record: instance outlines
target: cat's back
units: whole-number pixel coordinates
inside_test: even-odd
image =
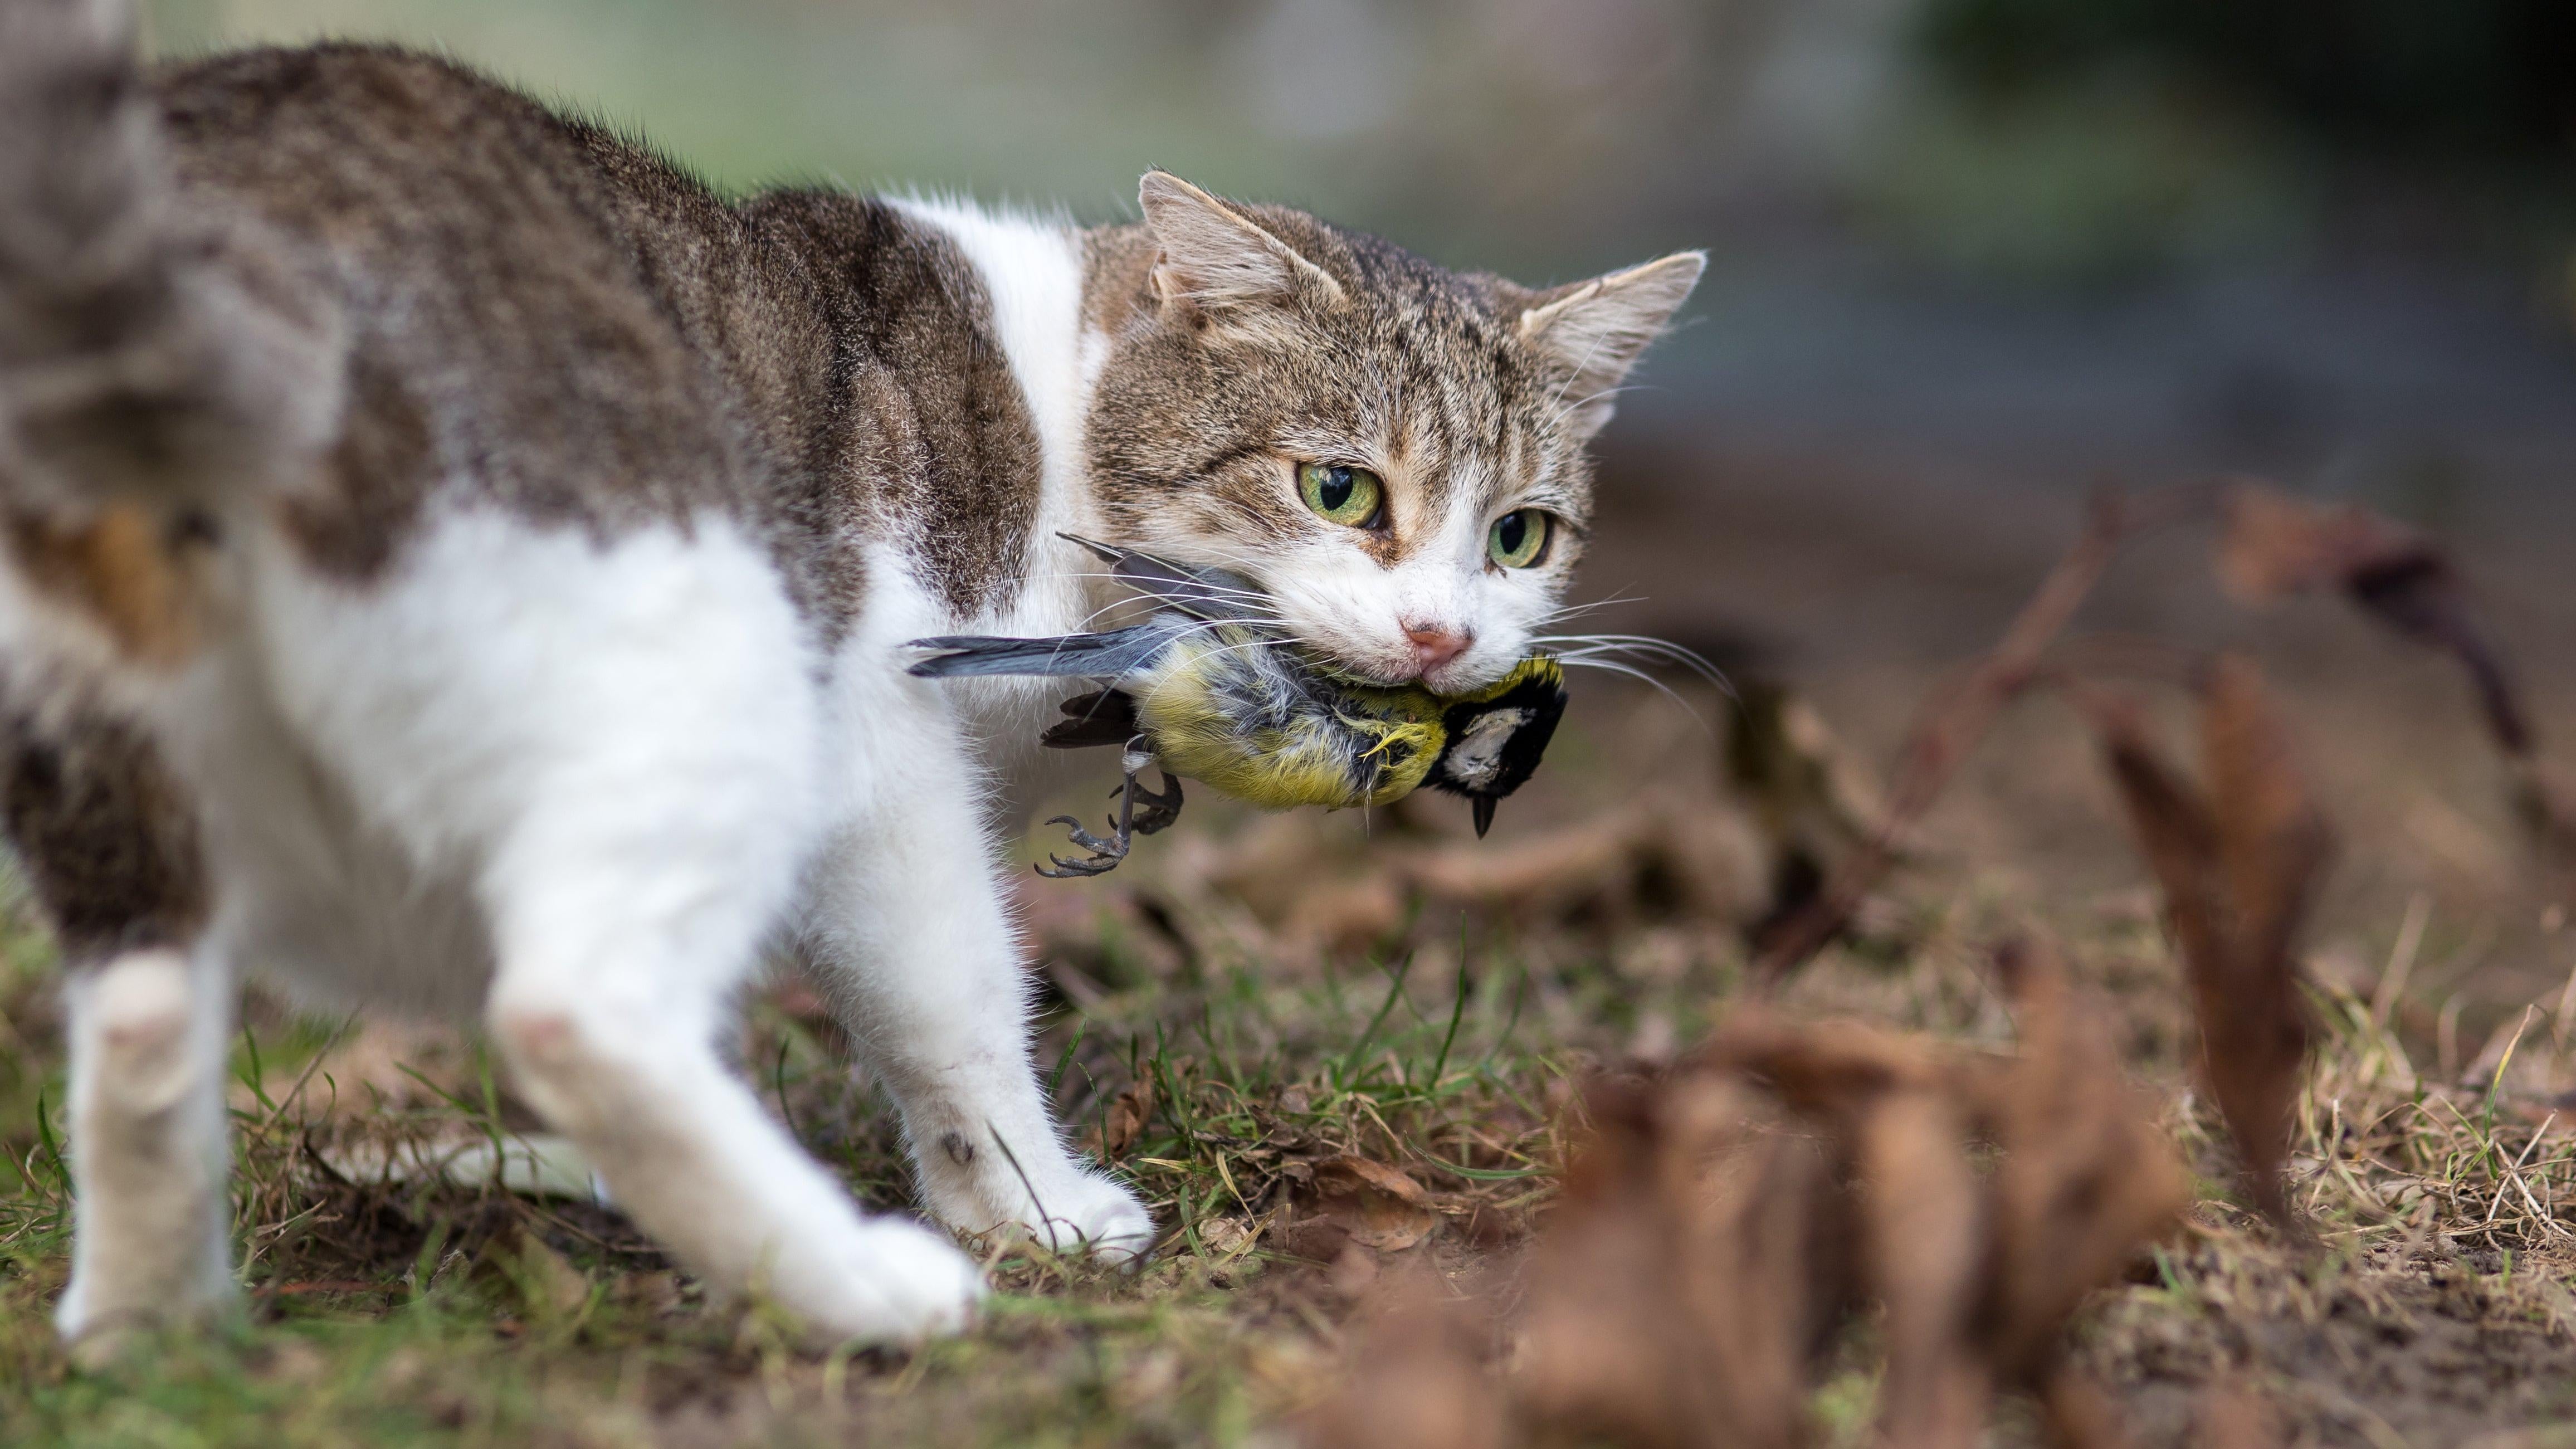
[[[595,126],[556,115],[523,94],[441,58],[388,47],[334,44],[237,52],[164,67],[151,77],[184,207],[215,221],[233,221],[287,256],[284,270],[328,294],[348,330],[348,395],[343,436],[302,532],[323,559],[360,572],[381,564],[397,545],[398,526],[440,490],[487,495],[522,513],[608,523],[618,514],[675,517],[742,493],[740,449],[725,427],[723,391],[646,272],[647,255],[721,244],[736,224],[729,207],[679,172]]]

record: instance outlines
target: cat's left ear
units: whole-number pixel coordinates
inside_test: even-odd
[[[1327,273],[1244,212],[1172,174],[1158,169],[1146,173],[1140,183],[1140,205],[1161,251],[1153,272],[1155,288],[1167,302],[1212,315],[1252,313],[1287,305],[1303,297],[1328,308],[1343,300],[1342,287]]]
[[[1568,402],[1571,422],[1578,436],[1589,437],[1609,421],[1616,391],[1633,366],[1692,290],[1706,266],[1706,253],[1692,250],[1539,294],[1519,317],[1518,335],[1567,376],[1559,395]]]

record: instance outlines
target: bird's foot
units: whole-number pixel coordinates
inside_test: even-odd
[[[1091,834],[1074,816],[1053,816],[1048,823],[1068,826],[1071,844],[1090,853],[1086,858],[1073,859],[1051,854],[1049,859],[1053,868],[1046,864],[1034,866],[1038,874],[1051,878],[1088,877],[1104,874],[1116,867],[1129,853],[1132,832],[1112,821],[1112,834],[1105,838]]]
[[[1159,791],[1146,789],[1137,775],[1129,775],[1120,790],[1133,807],[1132,829],[1135,834],[1155,834],[1175,824],[1184,802],[1180,782],[1166,771],[1162,773],[1162,787]]]
[[[1095,836],[1073,816],[1052,817],[1048,823],[1067,825],[1071,843],[1091,854],[1079,860],[1050,854],[1050,863],[1035,866],[1038,873],[1049,878],[1088,877],[1107,873],[1128,856],[1134,835],[1156,833],[1176,822],[1184,800],[1178,780],[1163,770],[1160,790],[1145,789],[1138,777],[1154,760],[1144,736],[1130,741],[1122,761],[1124,779],[1113,795],[1120,805],[1107,837]]]

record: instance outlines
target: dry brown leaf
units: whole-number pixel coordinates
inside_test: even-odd
[[[1747,1085],[1715,1072],[1691,1072],[1657,1084],[1599,1081],[1585,1095],[1592,1130],[1569,1169],[1564,1195],[1531,1262],[1516,1392],[1527,1417],[1559,1436],[1650,1446],[1787,1446],[1802,1442],[1809,1361],[1841,1314],[1842,1227],[1828,1160],[1813,1141],[1776,1131],[1775,1114]]]
[[[2217,565],[2222,582],[2242,600],[2259,603],[2297,592],[2335,588],[2391,630],[2451,654],[2468,675],[2492,737],[2509,759],[2528,763],[2537,753],[2534,732],[2511,670],[2480,617],[2469,589],[2448,556],[2423,535],[2354,504],[2328,509],[2261,486],[2243,485],[2228,494]]]
[[[1380,1252],[1397,1252],[1413,1247],[1436,1228],[1442,1220],[1420,1184],[1398,1168],[1351,1154],[1342,1154],[1314,1164],[1310,1178],[1301,1184],[1296,1216],[1283,1226],[1278,1239],[1289,1252],[1326,1262],[1336,1257],[1346,1245],[1354,1245]]]
[[[1978,1181],[1963,1149],[1968,1127],[1959,1102],[1932,1090],[1892,1091],[1856,1116],[1853,1153],[1863,1205],[1861,1251],[1870,1291],[1884,1306],[1885,1370],[1877,1408],[1882,1443],[1907,1449],[1949,1449],[1979,1444],[1993,1391],[1993,1368],[1975,1330],[1986,1273],[1988,1225]]]
[[[1140,1076],[1121,1089],[1108,1105],[1103,1120],[1095,1131],[1095,1153],[1104,1161],[1122,1160],[1133,1148],[1151,1117],[1156,1101],[1150,1077]]]
[[[2252,1195],[2266,1216],[2288,1228],[2297,1225],[2279,1176],[2310,1036],[2292,948],[2329,850],[2329,834],[2297,764],[2288,735],[2251,661],[2232,655],[2220,658],[2203,686],[2202,731],[2206,789],[2193,785],[2165,760],[2134,711],[2116,702],[2084,701],[2103,739],[2109,767],[2140,847],[2163,892],[2167,918],[2182,954],[2202,1039],[2202,1067],[2239,1151]]]
[[[1342,1387],[1307,1419],[1305,1438],[1319,1449],[1498,1449],[1511,1442],[1508,1398],[1481,1365],[1486,1331],[1473,1312],[1421,1276],[1405,1275],[1384,1291],[1355,1336],[1357,1348]]]
[[[2064,1363],[2064,1325],[2087,1296],[2122,1279],[2147,1244],[2172,1228],[2189,1199],[2187,1174],[2153,1123],[2153,1105],[2121,1076],[2109,1026],[2075,1003],[2054,956],[2015,949],[2001,959],[2025,1040],[2017,1055],[1984,1054],[1855,1022],[1792,1023],[1763,1008],[1738,1008],[1722,1030],[1669,1074],[1596,1080],[1583,1093],[1584,1130],[1556,1205],[1526,1264],[1507,1425],[1477,1419],[1473,1441],[1449,1439],[1478,1380],[1454,1348],[1421,1360],[1413,1403],[1376,1412],[1422,1425],[1426,1442],[1613,1443],[1650,1449],[1789,1449],[1812,1441],[1806,1406],[1841,1327],[1864,1301],[1883,1308],[1879,1441],[1935,1449],[1979,1444],[1997,1390],[2038,1395],[2059,1445],[2119,1449],[2118,1419],[2093,1385]],[[1315,1171],[1347,1196],[1400,1191],[1382,1164],[1339,1158]],[[1365,1355],[1332,1423],[1396,1393]]]
[[[2008,1377],[2036,1385],[2054,1378],[2059,1329],[2085,1296],[2119,1280],[2144,1245],[2172,1232],[2193,1200],[2189,1175],[2155,1123],[2156,1104],[2117,1072],[2118,1046],[2104,1017],[2075,1007],[2062,963],[2046,948],[2014,942],[1997,953],[1998,969],[2015,1003],[2020,1052],[1989,1079],[1992,1133],[2005,1150],[1994,1179],[1996,1234],[1996,1358]]]
[[[2329,833],[2304,781],[2287,734],[2251,661],[2233,655],[2221,657],[2207,686],[2203,714],[2204,753],[2217,836],[2217,860],[2228,910],[2227,951],[2193,969],[2193,980],[2212,1088],[2246,1159],[2268,1213],[2287,1221],[2279,1180],[2311,1035],[2292,949],[2329,851]]]
[[[2400,565],[2429,551],[2420,535],[2357,505],[2324,507],[2260,484],[2245,483],[2230,489],[2223,501],[2215,569],[2223,588],[2240,602],[2259,605],[2300,593],[2350,587],[2355,575]]]

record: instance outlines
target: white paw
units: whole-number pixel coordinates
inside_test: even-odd
[[[840,1252],[802,1272],[781,1271],[769,1287],[775,1299],[807,1320],[820,1340],[878,1343],[910,1342],[960,1332],[969,1326],[986,1289],[979,1266],[943,1236],[918,1224],[897,1219],[869,1220]]]
[[[225,1263],[219,1258],[211,1265],[168,1281],[113,1281],[102,1287],[100,1280],[113,1276],[86,1264],[78,1271],[55,1307],[54,1324],[61,1339],[73,1347],[75,1362],[93,1368],[113,1359],[137,1332],[157,1325],[204,1322],[220,1317],[234,1306],[237,1298]]]
[[[1061,1252],[1081,1252],[1106,1260],[1141,1264],[1157,1238],[1154,1223],[1148,1209],[1126,1186],[1098,1172],[1077,1169],[1060,1177],[1021,1219],[1018,1226],[1030,1239]]]

